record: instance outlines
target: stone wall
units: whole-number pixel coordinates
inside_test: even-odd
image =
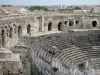
[[[8,47],[6,48],[14,47],[18,42],[21,37],[24,36],[28,35],[29,37],[29,33],[33,34],[34,35],[39,32],[43,32],[58,31],[68,32],[69,29],[92,29],[99,28],[100,26],[100,21],[99,23],[100,17],[97,15],[87,15],[77,14],[79,15],[73,14],[69,14],[67,13],[63,14],[59,13],[61,14],[35,14],[19,15],[5,16],[0,18],[0,44],[1,42],[0,47]],[[96,25],[94,25],[94,28],[92,22],[95,21]],[[52,25],[49,25],[50,24]]]

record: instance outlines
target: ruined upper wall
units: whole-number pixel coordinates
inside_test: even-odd
[[[4,43],[5,45],[5,47],[9,47],[13,46],[18,43],[19,39],[23,36],[29,35],[31,33],[32,35],[36,35],[35,34],[43,32],[45,35],[45,32],[49,32],[50,34],[50,31],[55,32],[55,31],[59,31],[68,32],[69,29],[90,29],[99,28],[100,26],[100,21],[99,23],[100,17],[99,15],[90,15],[82,14],[62,13],[33,13],[35,14],[30,14],[14,15],[10,15],[0,16],[0,32],[1,36],[0,34],[1,39],[0,40],[1,44],[1,48]]]

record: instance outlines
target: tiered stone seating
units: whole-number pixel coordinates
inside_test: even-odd
[[[88,51],[89,52],[89,56],[92,58],[99,58],[100,56],[100,48],[96,48],[96,46],[92,46]]]
[[[91,46],[91,40],[87,37],[89,36],[74,36],[73,35],[72,40],[76,46],[82,47],[86,46],[84,47],[88,46],[86,47]]]
[[[38,44],[38,46],[35,46],[35,48],[37,50],[38,56],[40,56],[43,61],[42,63],[42,66],[45,70],[48,70],[48,72],[50,72],[50,69],[51,67],[50,66],[49,67],[45,65],[46,64],[50,65],[51,57],[50,56],[49,57],[47,52],[48,52],[48,50],[50,50],[49,48],[51,48],[51,47],[47,47],[45,48],[46,45],[51,43],[50,40],[46,40],[45,42],[44,41]],[[41,45],[45,46],[42,48]],[[49,45],[48,45],[49,46]],[[45,48],[45,49],[44,48]],[[52,50],[52,49],[51,50]]]
[[[100,45],[100,41],[99,43],[100,39],[100,34],[89,34],[89,38],[90,38],[93,44],[97,46],[98,45]]]
[[[88,55],[87,54],[82,52],[80,48],[75,48],[73,45],[73,47],[62,50],[61,52],[57,54],[55,58],[57,58],[61,63],[67,65],[65,66],[70,66],[73,61],[75,63],[81,61],[79,60],[83,61],[85,58],[85,60],[88,59]]]
[[[92,62],[93,68],[98,69],[100,69],[100,59],[96,59],[98,60],[92,61],[93,63]]]
[[[68,46],[69,48],[71,44],[69,40],[65,38],[61,37],[56,37],[55,42],[57,46],[60,50],[66,49]]]
[[[38,59],[43,61],[39,63],[42,64],[43,69],[48,71],[49,73],[51,69],[51,63],[53,59],[57,59],[59,62],[60,63],[67,69],[71,67],[71,65],[75,64],[79,64],[83,62],[87,61],[92,58],[96,58],[100,57],[99,51],[100,49],[93,49],[92,46],[93,45],[91,39],[87,36],[75,36],[75,35],[71,37],[67,34],[57,34],[48,36],[44,37],[46,36],[43,37],[34,44],[32,48],[33,48],[33,52],[35,52],[37,56],[39,56],[40,59]],[[96,61],[98,62],[94,64],[98,65],[96,66],[100,66],[100,64],[97,64],[100,62]],[[54,55],[49,53],[51,50],[51,53],[53,50],[54,54]],[[62,73],[61,75],[63,75]]]

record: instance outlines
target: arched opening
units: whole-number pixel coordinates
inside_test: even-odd
[[[59,22],[58,25],[58,30],[61,31],[62,31],[62,22]]]
[[[79,21],[77,20],[75,22],[77,26],[79,23]]]
[[[97,25],[97,21],[92,21],[93,28],[94,27],[98,26]]]
[[[74,21],[69,21],[69,26],[73,26],[74,25]]]
[[[22,35],[22,27],[20,25],[18,28],[18,37],[20,38]]]
[[[67,21],[64,21],[64,24],[67,25]]]
[[[27,33],[28,35],[31,31],[31,27],[30,23],[27,27]]]
[[[5,45],[5,32],[6,31],[2,30],[2,44],[3,48]]]
[[[52,25],[51,21],[48,25],[48,31],[51,31],[52,29]]]
[[[13,36],[13,30],[11,26],[9,36],[11,39]]]

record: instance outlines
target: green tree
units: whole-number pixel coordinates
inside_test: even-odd
[[[33,11],[34,10],[41,10],[48,11],[48,8],[41,6],[32,6],[28,8],[30,9],[29,10]]]
[[[11,5],[0,5],[3,6],[13,6]]]
[[[77,6],[73,9],[77,10],[78,9],[82,9],[78,6]]]

